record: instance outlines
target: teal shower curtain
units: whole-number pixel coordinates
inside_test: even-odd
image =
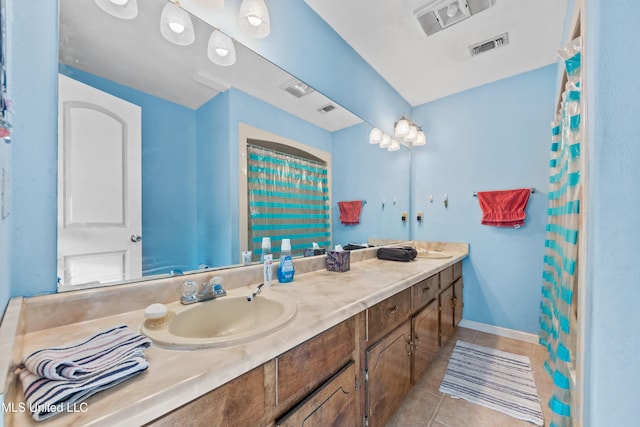
[[[581,146],[581,115],[580,40],[578,39],[559,52],[563,59],[568,79],[557,120],[552,126],[552,135],[548,205],[548,219],[543,278],[539,342],[549,350],[544,366],[553,380],[552,397],[548,403],[551,409],[551,418],[546,424],[552,427],[572,426],[572,386],[574,382],[576,337],[576,293],[581,193],[580,164]]]

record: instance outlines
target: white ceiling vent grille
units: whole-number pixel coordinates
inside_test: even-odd
[[[471,57],[473,57],[494,49],[505,46],[509,43],[508,32],[500,35],[476,44],[469,46],[469,52]]]
[[[493,6],[496,0],[433,0],[415,10],[414,14],[426,35],[430,36],[434,34],[466,19]]]
[[[328,104],[316,110],[319,112],[325,114],[329,112],[334,110],[336,108],[335,105],[331,104]]]

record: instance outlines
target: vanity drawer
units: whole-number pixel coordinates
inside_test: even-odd
[[[460,261],[452,266],[453,268],[453,280],[455,280],[462,276],[462,262]]]
[[[408,288],[403,291],[367,309],[367,320],[368,342],[372,343],[376,341],[392,330],[408,318],[411,310],[411,288]]]
[[[439,281],[439,289],[443,290],[447,288],[451,283],[453,283],[454,278],[453,271],[453,266],[449,266],[440,272],[439,275],[440,280]]]
[[[311,391],[328,379],[351,359],[355,350],[355,317],[345,321],[318,335],[281,355],[276,358],[277,381],[276,406],[287,406],[305,396]]]
[[[438,274],[436,274],[412,286],[412,307],[413,311],[418,310],[437,297],[439,278]]]

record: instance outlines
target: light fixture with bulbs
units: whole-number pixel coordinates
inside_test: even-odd
[[[232,40],[230,37],[216,29],[212,33],[208,41],[207,54],[208,58],[214,63],[218,65],[225,66],[233,65],[236,61],[236,54],[234,45]]]
[[[270,32],[270,20],[268,10],[264,1],[265,0],[242,0],[242,1],[239,11],[239,22],[242,30],[248,35],[255,38],[264,38],[268,36]]]
[[[421,126],[418,125],[403,115],[394,125],[395,137],[402,138],[405,142],[410,143],[414,146],[425,145],[426,143],[426,138]]]
[[[195,39],[195,34],[194,27],[189,14],[177,5],[170,2],[163,8],[160,21],[161,32],[165,39],[177,45],[186,46],[192,44]]]
[[[122,19],[128,19],[126,20],[134,19],[138,15],[138,11],[137,0],[95,0],[96,4],[103,10],[113,16]]]

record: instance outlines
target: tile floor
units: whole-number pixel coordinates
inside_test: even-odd
[[[460,399],[455,399],[438,391],[448,363],[448,359],[457,340],[461,340],[509,352],[528,356],[531,360],[545,421],[549,420],[549,409],[547,403],[550,397],[552,382],[543,369],[545,350],[542,346],[459,327],[454,337],[448,342],[430,368],[419,382],[414,386],[406,399],[390,420],[386,427],[533,427],[533,424],[513,418],[500,412]]]

